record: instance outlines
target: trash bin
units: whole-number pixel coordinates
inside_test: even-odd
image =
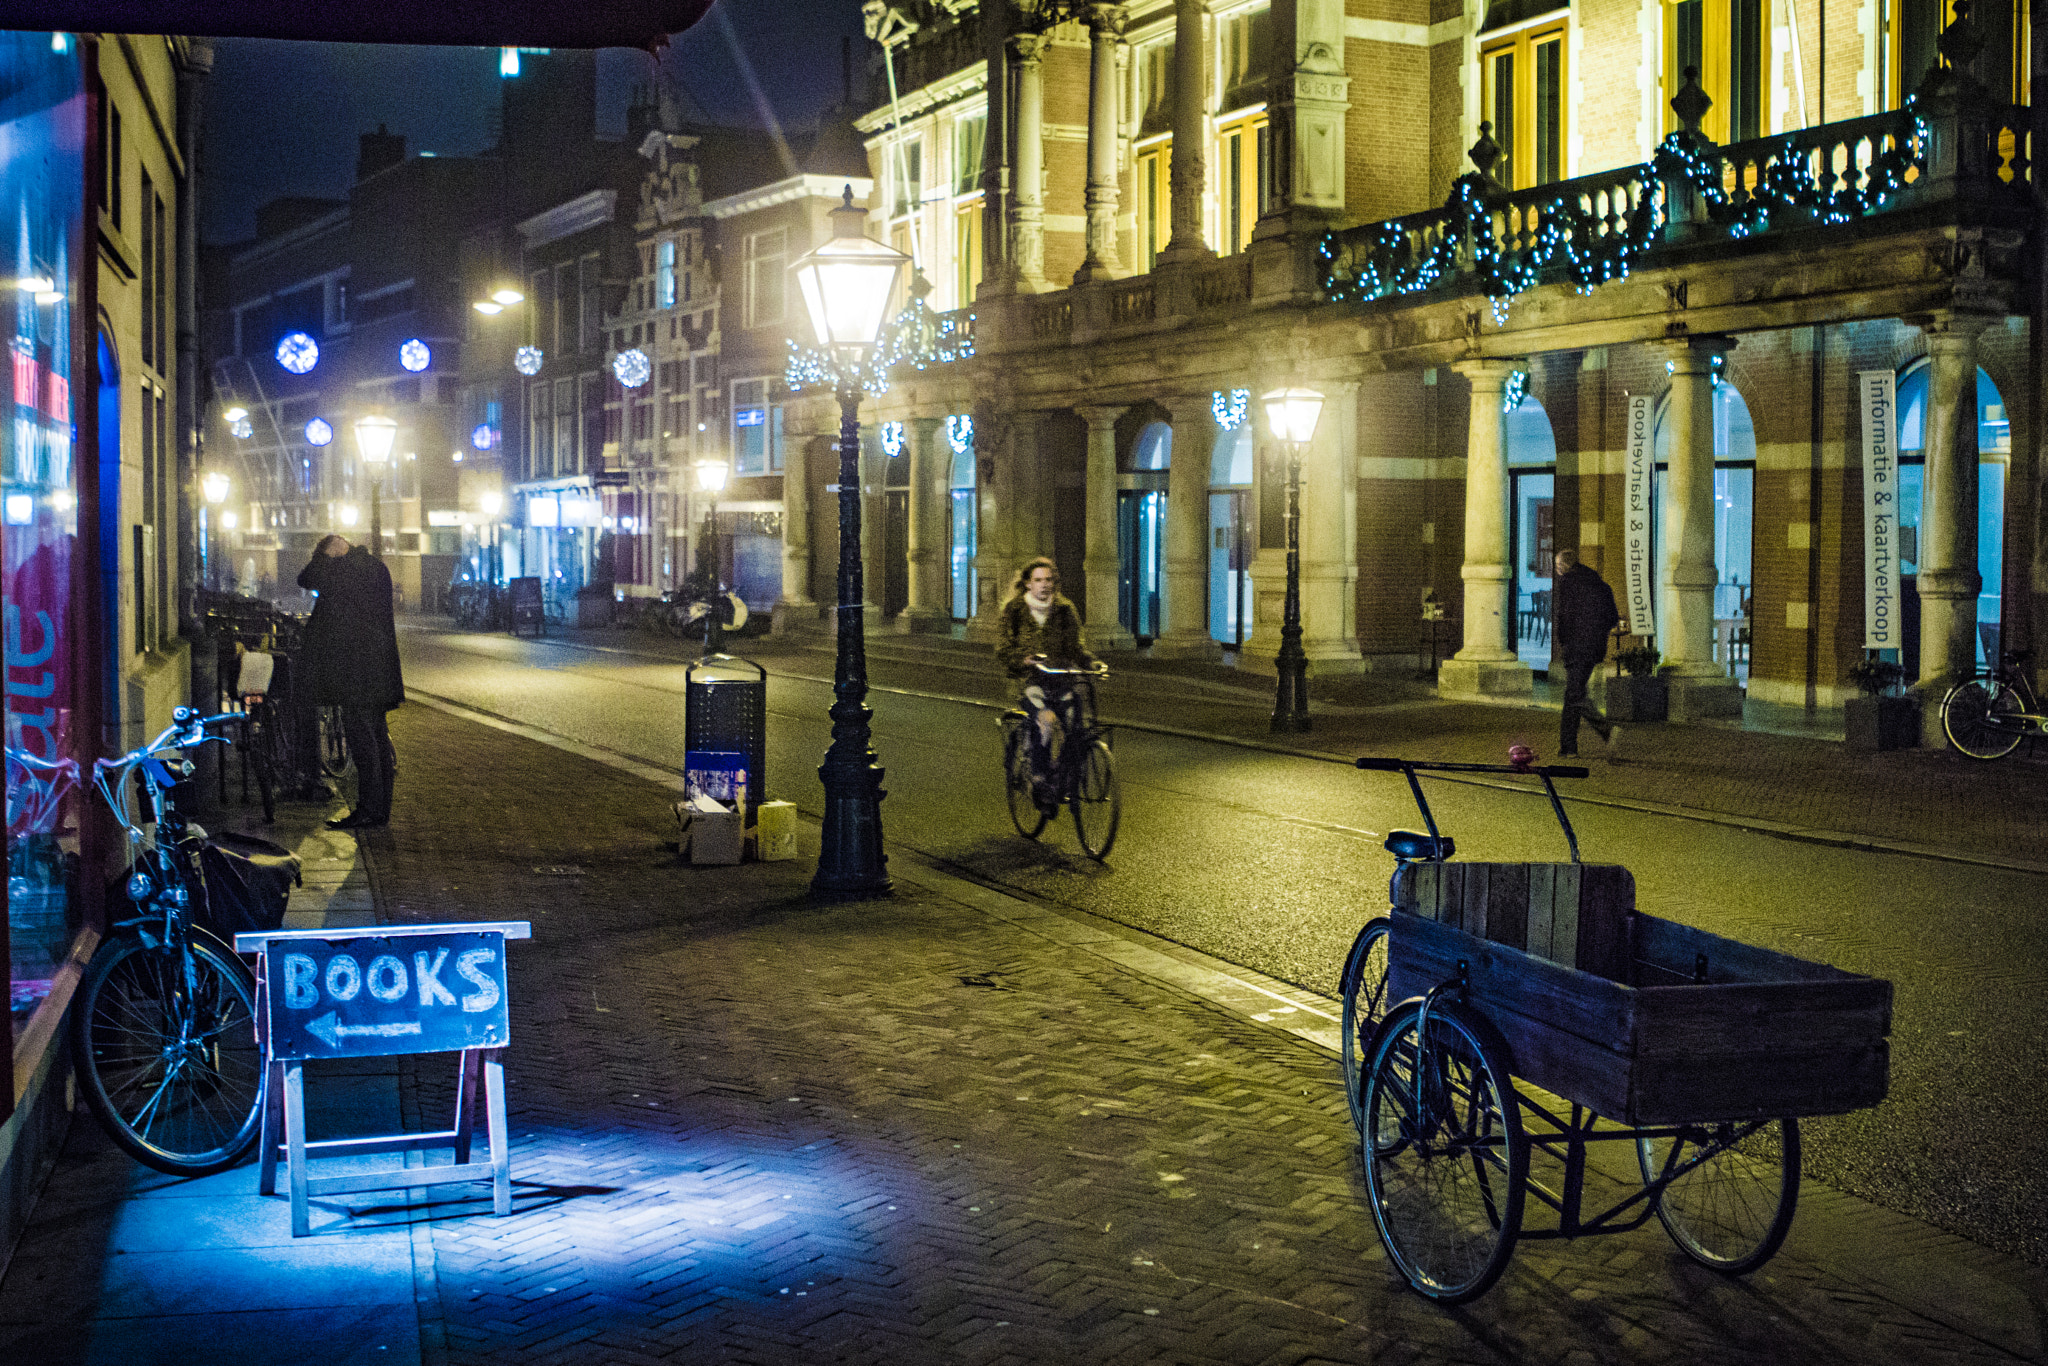
[[[685,774],[694,767],[693,757],[704,754],[706,769],[726,769],[730,763],[711,756],[744,755],[747,827],[755,824],[755,813],[767,795],[765,773],[766,673],[760,665],[726,654],[712,654],[700,659],[686,670],[685,723]]]

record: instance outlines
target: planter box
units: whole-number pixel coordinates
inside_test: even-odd
[[[615,603],[610,595],[588,597],[580,596],[575,598],[576,625],[580,628],[601,627],[611,625]]]
[[[1609,722],[1622,723],[1660,722],[1667,719],[1669,708],[1669,681],[1663,677],[1621,675],[1609,679],[1606,686],[1606,715]]]
[[[1916,747],[1922,731],[1919,699],[1901,696],[1851,698],[1845,704],[1845,740],[1849,748],[1866,751],[1896,750]]]

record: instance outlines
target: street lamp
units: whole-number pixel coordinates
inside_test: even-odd
[[[1287,444],[1289,456],[1286,514],[1285,595],[1280,647],[1276,658],[1277,688],[1270,728],[1276,732],[1306,732],[1311,729],[1306,682],[1307,662],[1301,643],[1300,586],[1300,468],[1303,448],[1313,439],[1325,396],[1308,388],[1291,387],[1267,392],[1262,399],[1272,437]]]
[[[209,589],[218,589],[217,564],[211,542],[211,533],[209,525],[209,506],[216,507],[224,503],[230,490],[230,478],[220,471],[210,471],[201,478],[201,487],[205,501],[199,509],[200,522],[199,537],[202,559],[202,579]]]
[[[841,416],[839,447],[839,555],[833,741],[819,770],[825,794],[821,857],[811,890],[821,895],[881,895],[890,890],[879,810],[883,773],[871,748],[864,645],[859,418],[863,365],[886,323],[888,307],[910,257],[864,235],[865,210],[854,207],[849,185],[838,208],[832,209],[833,236],[793,266],[818,345],[834,361]]]
[[[725,487],[730,472],[726,459],[707,457],[693,462],[698,491],[709,496],[704,499],[702,526],[698,534],[695,574],[693,580],[701,591],[711,595],[705,600],[706,619],[705,658],[723,653],[723,618],[725,605],[716,563],[716,524],[717,496]]]
[[[378,414],[371,414],[358,419],[354,426],[359,448],[363,458],[370,467],[371,509],[370,530],[373,554],[381,558],[383,553],[381,530],[381,483],[383,466],[389,460],[398,428],[394,419]]]

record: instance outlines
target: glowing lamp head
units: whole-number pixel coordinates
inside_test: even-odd
[[[223,420],[231,424],[242,420],[248,417],[248,411],[245,406],[236,405],[223,409],[222,416]]]
[[[232,510],[227,510],[222,513],[221,522],[224,529],[232,531],[237,528],[239,519],[237,513]]]
[[[489,299],[474,301],[472,307],[479,313],[488,316],[493,316],[503,311],[503,305]]]
[[[490,298],[504,308],[524,302],[525,297],[522,292],[514,288],[506,287],[495,290]]]
[[[358,445],[364,460],[373,465],[381,465],[390,458],[399,426],[392,418],[378,414],[371,414],[358,419],[354,426]]]
[[[496,517],[503,508],[503,498],[497,491],[487,491],[480,496],[479,505],[482,512],[488,517]]]
[[[1272,435],[1275,439],[1292,443],[1306,444],[1313,439],[1325,397],[1314,389],[1291,387],[1267,392],[1261,399]]]
[[[201,482],[203,494],[208,503],[216,505],[224,503],[230,490],[230,477],[219,471],[211,471],[203,476]]]
[[[866,211],[853,205],[850,186],[846,187],[841,206],[832,210],[833,236],[793,266],[818,345],[847,361],[855,361],[876,343],[887,318],[888,306],[911,258],[864,234]]]
[[[352,504],[343,504],[338,511],[338,518],[342,525],[349,527],[355,526],[358,518],[358,509]]]
[[[695,468],[698,487],[702,490],[710,492],[720,491],[725,487],[729,473],[727,463],[722,460],[704,460],[696,463]]]

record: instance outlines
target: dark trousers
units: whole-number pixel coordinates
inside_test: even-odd
[[[1566,755],[1576,753],[1579,727],[1582,719],[1604,732],[1607,722],[1589,701],[1588,690],[1590,678],[1601,662],[1598,658],[1580,661],[1565,660],[1566,676],[1561,723],[1559,752]]]
[[[340,710],[347,747],[357,769],[357,800],[352,814],[367,820],[388,821],[391,809],[393,781],[396,769],[395,750],[389,737],[386,713],[382,707],[344,705]]]

